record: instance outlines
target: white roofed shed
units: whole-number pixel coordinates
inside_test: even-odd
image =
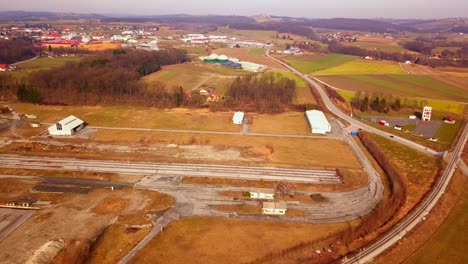
[[[50,135],[61,136],[67,136],[72,135],[81,130],[85,126],[85,122],[82,120],[72,115],[60,121],[53,125],[48,128],[48,131]]]
[[[312,133],[324,134],[332,132],[331,131],[331,127],[328,121],[322,111],[314,110],[310,110],[305,112],[306,118],[309,124]]]
[[[235,112],[232,121],[233,119],[233,124],[239,124],[239,125],[243,123],[244,115],[244,113],[242,112]]]

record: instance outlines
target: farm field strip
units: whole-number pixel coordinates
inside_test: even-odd
[[[352,60],[354,61],[347,62],[338,66],[319,71],[314,73],[314,75],[336,75],[359,74],[407,74],[399,65],[398,63],[382,61]]]
[[[461,88],[441,81],[427,75],[402,75],[398,74],[382,75],[371,75],[358,74],[354,75],[337,75],[319,76],[318,78],[334,86],[344,90],[366,92],[372,94],[384,94],[398,96],[413,97],[462,101],[468,102],[468,96],[467,89]]]
[[[321,57],[315,58],[310,61],[309,56],[305,56],[305,58],[301,60],[301,56],[297,56],[297,58],[292,57],[288,57],[285,61],[293,67],[304,73],[310,73],[330,68],[355,60],[359,57],[349,55],[335,54],[330,54]]]

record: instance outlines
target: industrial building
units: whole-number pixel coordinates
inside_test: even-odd
[[[232,117],[233,123],[234,124],[239,124],[239,125],[243,123],[244,115],[244,113],[242,112],[235,112],[233,118]]]
[[[275,193],[273,189],[267,189],[251,188],[249,191],[250,198],[255,199],[264,199],[273,200],[275,195]]]
[[[263,202],[262,214],[273,215],[285,215],[287,210],[287,206],[286,202]]]
[[[211,55],[204,57],[200,57],[201,60],[206,63],[225,63],[229,61],[229,59],[226,55],[222,55],[212,54]]]
[[[309,124],[312,133],[324,134],[332,132],[331,131],[331,127],[328,121],[322,111],[314,110],[310,110],[305,112],[306,118]]]
[[[74,134],[84,128],[86,124],[84,121],[72,115],[64,119],[49,127],[48,130],[49,134],[55,136],[69,136]]]
[[[222,63],[223,66],[234,69],[242,69],[242,65],[240,63],[229,60],[230,61],[228,61],[224,63]]]
[[[253,72],[260,72],[268,68],[267,67],[267,66],[261,64],[251,63],[253,62],[240,61],[239,63],[241,64],[242,68],[242,69]]]

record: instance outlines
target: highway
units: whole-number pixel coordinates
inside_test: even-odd
[[[396,243],[407,233],[413,229],[417,224],[424,220],[424,218],[432,209],[437,203],[443,194],[453,175],[460,161],[460,157],[466,143],[468,136],[468,125],[466,125],[461,132],[461,137],[454,149],[453,154],[449,160],[446,168],[434,187],[428,193],[416,208],[415,208],[398,223],[382,236],[375,240],[365,247],[361,249],[351,257],[346,257],[342,259],[342,263],[365,263],[370,261]],[[352,124],[348,129],[349,131],[360,128],[388,138],[389,134],[360,122],[350,117],[339,110],[331,101],[320,85],[319,85],[307,75],[301,73],[287,64],[269,55],[269,49],[267,49],[266,56],[276,61],[284,66],[297,75],[301,77],[314,87],[318,91],[326,106],[332,113]],[[391,139],[421,152],[438,157],[442,156],[443,154],[397,136],[390,138]]]

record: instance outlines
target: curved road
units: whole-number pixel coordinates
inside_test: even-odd
[[[341,118],[345,120],[351,124],[349,131],[353,130],[357,130],[357,127],[371,132],[384,137],[389,138],[390,134],[360,122],[344,113],[334,105],[320,85],[307,75],[300,72],[286,63],[273,57],[269,53],[269,49],[268,47],[266,54],[267,57],[276,61],[284,66],[292,72],[302,78],[315,88],[319,93],[323,101],[326,106],[332,113]],[[397,136],[393,136],[392,140],[396,141],[399,143],[420,151],[438,157],[444,154],[425,147],[413,142]]]
[[[344,258],[341,263],[365,263],[371,261],[377,256],[399,241],[403,236],[419,224],[438,202],[448,185],[460,161],[460,157],[468,138],[468,125],[465,125],[464,129],[460,132],[462,136],[459,140],[448,163],[446,168],[434,187],[429,192],[419,205],[408,214],[395,226],[382,236],[372,242],[364,248],[360,249],[357,254],[349,258]],[[297,75],[301,77],[314,87],[319,93],[328,109],[333,113],[346,121],[350,122],[351,126],[349,129],[361,128],[387,138],[390,134],[377,129],[362,123],[348,116],[339,110],[330,100],[320,85],[319,85],[308,76],[301,73],[287,64],[269,55],[269,49],[267,49],[266,56],[280,63]],[[407,146],[425,153],[438,157],[443,156],[443,153],[438,152],[402,138],[395,136],[392,139]]]

